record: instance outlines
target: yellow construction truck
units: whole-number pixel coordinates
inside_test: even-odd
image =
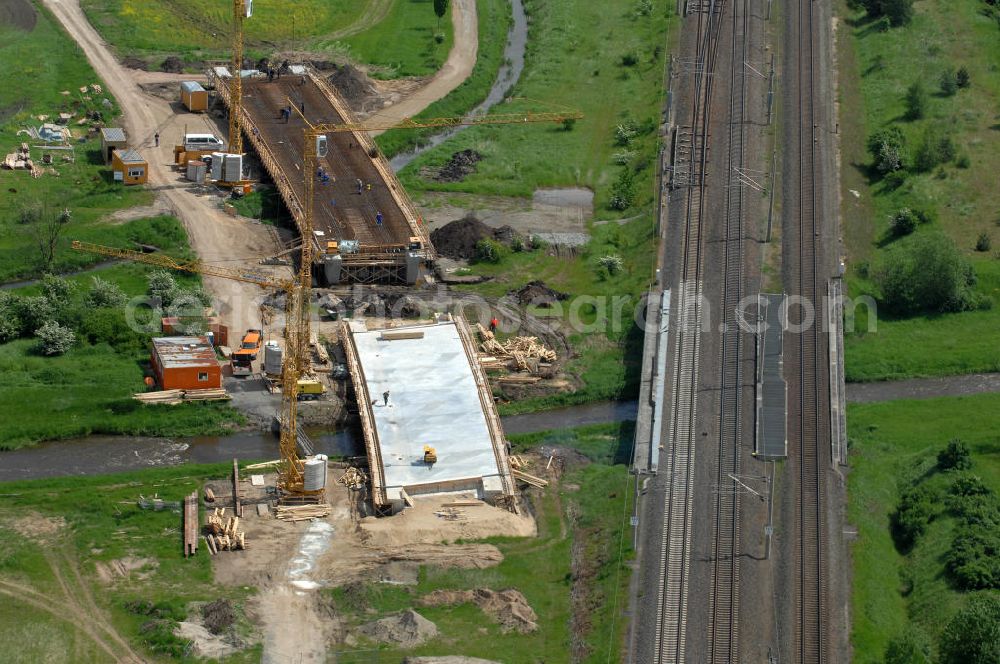
[[[263,334],[261,329],[249,329],[243,338],[240,347],[233,352],[231,356],[231,363],[233,375],[249,375],[253,373],[252,363],[256,360],[261,349]]]

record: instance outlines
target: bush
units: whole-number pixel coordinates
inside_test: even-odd
[[[18,298],[18,311],[17,315],[21,322],[21,336],[29,336],[46,323],[53,320],[55,311],[48,299],[43,296],[26,296]]]
[[[502,260],[503,248],[501,244],[488,238],[485,238],[478,241],[476,245],[476,260],[482,262],[496,264]]]
[[[634,203],[635,197],[635,186],[633,174],[630,169],[624,168],[621,172],[616,182],[612,185],[611,198],[609,202],[609,208],[616,210],[624,210],[630,207]]]
[[[907,551],[912,548],[916,541],[926,530],[928,524],[938,514],[938,497],[936,492],[924,486],[919,486],[909,490],[902,494],[896,510],[891,517],[892,534],[898,548],[902,551]]]
[[[162,306],[168,306],[172,301],[174,296],[178,290],[176,280],[172,274],[164,270],[158,270],[150,273],[147,279],[148,283],[147,294],[154,299],[159,299]]]
[[[912,19],[914,13],[913,6],[914,0],[877,0],[880,7],[881,13],[889,19],[892,25],[897,27],[908,24]]]
[[[983,232],[978,236],[975,247],[976,251],[982,252],[986,252],[990,250],[991,246],[991,239],[989,233]]]
[[[621,257],[616,255],[605,255],[598,259],[598,265],[608,273],[608,275],[614,275],[620,273],[623,269],[624,264]]]
[[[176,621],[161,619],[156,619],[145,622],[139,629],[143,642],[151,651],[164,654],[176,658],[183,658],[189,654],[193,641],[179,637],[173,632],[177,625]]]
[[[148,336],[131,329],[126,320],[123,308],[100,307],[88,310],[83,315],[78,330],[81,338],[91,344],[107,343],[119,352],[140,352],[146,349],[148,342]]]
[[[634,52],[630,52],[621,56],[621,65],[625,67],[632,67],[638,64],[639,59],[637,54]]]
[[[931,654],[932,650],[929,638],[920,630],[913,626],[908,626],[903,633],[891,639],[887,646],[884,657],[884,664],[932,664]]]
[[[76,289],[76,285],[63,278],[46,273],[43,276],[41,282],[42,290],[45,297],[54,308],[61,308],[70,304],[73,295]]]
[[[906,166],[905,138],[901,130],[894,126],[880,130],[868,137],[867,148],[873,159],[875,168],[879,173],[884,174],[900,170]]]
[[[945,470],[966,470],[972,467],[972,462],[971,455],[966,445],[960,439],[952,439],[942,451],[937,454],[937,464],[940,469]]]
[[[995,594],[983,594],[971,597],[965,608],[958,612],[946,625],[940,639],[940,664],[996,664],[1000,655],[1000,597]]]
[[[940,312],[969,310],[978,307],[978,299],[971,287],[975,284],[975,274],[971,266],[961,254],[951,239],[939,233],[919,234],[887,253],[875,271],[874,278],[881,291],[882,299],[887,308],[899,314],[910,315],[924,311]]]
[[[968,69],[963,66],[958,69],[956,76],[956,83],[958,87],[963,89],[971,86],[971,78]]]
[[[34,332],[40,343],[39,348],[44,355],[60,355],[65,353],[76,343],[76,336],[72,329],[65,327],[54,321],[48,321]]]
[[[900,237],[911,233],[915,230],[919,220],[917,214],[909,208],[902,208],[890,217],[890,229],[893,236]]]
[[[617,125],[615,130],[616,144],[623,147],[628,146],[638,133],[638,130],[634,122],[628,121],[621,124]]]
[[[99,308],[104,307],[117,307],[124,306],[129,299],[117,284],[104,280],[95,275],[92,279],[92,283],[86,297],[86,304],[91,307]]]
[[[1000,588],[1000,536],[995,529],[989,529],[978,526],[964,526],[959,529],[945,557],[946,567],[956,584],[963,590],[978,590]]]
[[[18,298],[14,295],[5,291],[0,291],[0,343],[5,343],[21,336],[22,332],[22,322],[20,316],[20,303]]]
[[[950,135],[938,128],[932,127],[925,132],[923,140],[914,157],[914,166],[918,172],[927,172],[939,165],[948,163],[956,159],[957,149]]]
[[[576,122],[576,118],[564,118],[562,122],[562,130],[568,132],[573,130],[575,126]]]
[[[971,164],[971,160],[967,154],[962,154],[957,158],[956,162],[956,166],[962,169],[966,169],[970,168]]]
[[[917,80],[908,88],[904,99],[904,103],[906,107],[906,118],[910,120],[918,120],[925,116],[929,102],[929,97],[921,81]]]
[[[939,81],[940,90],[943,95],[948,96],[954,95],[958,89],[958,84],[957,75],[954,69],[949,67],[942,72]]]

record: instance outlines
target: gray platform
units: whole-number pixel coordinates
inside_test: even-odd
[[[763,333],[758,335],[757,408],[757,424],[755,440],[755,455],[769,460],[787,457],[787,435],[786,424],[787,402],[787,388],[783,373],[783,330],[780,312],[785,295],[761,294],[759,302],[760,315],[766,325]]]

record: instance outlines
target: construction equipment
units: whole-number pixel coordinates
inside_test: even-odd
[[[233,10],[234,28],[233,39],[231,91],[231,111],[229,121],[229,152],[235,154],[242,154],[242,135],[238,120],[242,108],[242,77],[243,61],[244,19],[252,16],[252,0],[233,0]]]
[[[73,240],[72,249],[169,269],[223,278],[251,284],[267,289],[280,289],[286,294],[285,363],[281,379],[283,419],[281,424],[280,447],[279,488],[287,494],[310,495],[303,487],[304,473],[302,460],[298,456],[296,420],[298,404],[299,381],[308,373],[310,366],[309,348],[310,328],[308,305],[311,288],[311,243],[303,242],[301,267],[296,279],[280,280],[256,271],[217,266],[204,263],[199,260],[185,261],[159,254],[145,254],[132,250],[110,247]]]
[[[240,348],[233,352],[231,356],[231,363],[234,375],[248,375],[252,373],[252,362],[256,360],[261,349],[263,338],[263,332],[259,329],[248,329],[242,340]]]
[[[430,465],[435,464],[438,460],[435,448],[428,445],[423,445],[423,462]]]
[[[320,381],[312,379],[300,379],[298,382],[298,396],[300,400],[316,400],[325,393],[326,389],[324,385]]]

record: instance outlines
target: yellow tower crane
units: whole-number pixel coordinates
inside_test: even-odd
[[[229,153],[242,154],[242,136],[238,121],[239,116],[242,109],[242,78],[241,73],[243,64],[244,20],[252,16],[252,0],[233,0],[233,13],[234,25],[232,63],[233,70],[230,81],[230,110],[228,144]]]
[[[285,493],[297,495],[321,492],[306,492],[303,485],[303,466],[297,450],[296,420],[298,403],[299,381],[308,372],[310,361],[309,349],[310,331],[308,308],[311,282],[307,280],[303,289],[302,275],[311,280],[310,266],[305,261],[307,249],[303,249],[304,261],[297,279],[277,279],[253,270],[222,267],[204,263],[198,260],[186,261],[160,254],[146,254],[132,250],[105,246],[79,241],[72,241],[72,249],[174,270],[218,277],[256,285],[262,288],[283,290],[286,295],[285,355],[281,381],[282,395],[282,419],[279,445],[280,449],[279,486]]]

